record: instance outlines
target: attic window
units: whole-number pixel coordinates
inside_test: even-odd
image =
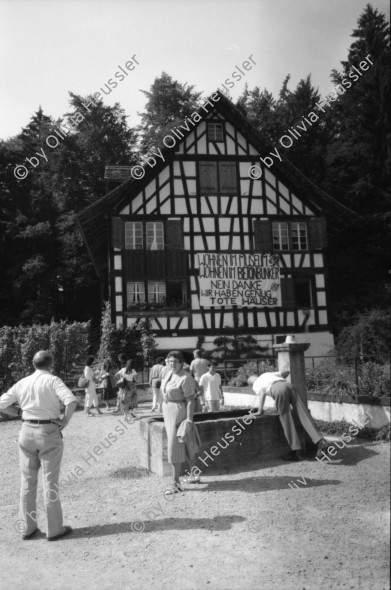
[[[208,141],[219,142],[224,142],[224,127],[223,123],[208,123],[207,127],[208,135]]]

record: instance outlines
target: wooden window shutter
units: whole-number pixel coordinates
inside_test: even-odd
[[[254,220],[254,247],[255,251],[260,252],[269,253],[273,251],[272,240],[272,225],[269,220],[265,219],[266,220]]]
[[[309,222],[310,244],[310,249],[315,250],[323,249],[327,247],[327,230],[326,221],[324,217],[320,218],[311,218]]]
[[[124,248],[124,224],[123,220],[119,217],[112,217],[112,246],[118,248]]]
[[[183,250],[184,246],[182,220],[167,220],[165,229],[166,243],[166,248],[170,250]]]
[[[212,193],[217,194],[218,190],[217,171],[217,162],[199,162],[199,173],[200,193],[204,192],[208,194]]]
[[[287,278],[283,277],[285,278],[281,278],[281,294],[282,306],[285,308],[296,308],[295,288],[294,281],[292,278]]]
[[[220,188],[220,193],[237,194],[238,192],[237,173],[236,162],[219,162]]]

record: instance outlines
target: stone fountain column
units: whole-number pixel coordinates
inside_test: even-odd
[[[306,380],[305,371],[304,352],[310,347],[310,343],[296,343],[294,336],[287,336],[286,341],[283,343],[274,345],[273,348],[276,350],[278,359],[278,371],[284,366],[288,366],[290,370],[290,374],[286,381],[290,382],[296,388],[304,404],[308,406],[307,401]]]

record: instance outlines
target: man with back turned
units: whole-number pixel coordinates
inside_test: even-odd
[[[33,358],[34,373],[19,381],[0,397],[0,411],[12,415],[22,415],[22,426],[19,436],[19,452],[21,476],[21,483],[19,521],[22,525],[23,540],[31,539],[39,530],[37,526],[37,507],[36,498],[39,468],[42,468],[44,499],[47,522],[47,541],[59,540],[72,532],[71,527],[63,525],[63,518],[58,486],[63,447],[62,429],[67,426],[76,408],[77,402],[73,394],[59,378],[51,374],[52,356],[46,351],[38,351]],[[65,412],[62,420],[60,416],[60,401],[65,405]],[[20,409],[13,406],[16,402]]]

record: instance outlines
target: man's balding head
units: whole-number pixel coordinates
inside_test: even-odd
[[[51,354],[47,351],[42,350],[37,352],[34,356],[33,360],[33,364],[34,368],[44,370],[49,370],[52,364],[52,358]]]

